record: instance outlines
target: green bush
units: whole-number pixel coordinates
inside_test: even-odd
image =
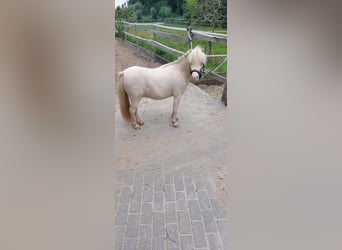
[[[171,7],[167,6],[164,6],[160,8],[159,15],[163,20],[166,18],[171,16],[172,12],[172,11]]]
[[[157,17],[157,12],[156,8],[152,7],[150,10],[152,17],[153,20],[157,20],[158,16]]]
[[[122,22],[116,22],[115,25],[115,36],[120,38],[123,39],[124,39],[124,28]]]
[[[139,9],[137,11],[136,9],[137,20],[141,21],[142,19],[142,11],[143,10]]]

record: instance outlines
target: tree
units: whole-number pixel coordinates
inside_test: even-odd
[[[162,6],[164,7],[161,7],[159,12],[159,16],[164,20],[164,18],[170,17],[172,13],[172,11],[171,7],[167,6]]]
[[[143,6],[141,2],[136,0],[134,4],[130,4],[131,1],[130,0],[128,7],[129,16],[129,20],[132,21],[141,20],[142,18],[142,10]]]
[[[211,31],[214,32],[215,28],[221,25],[224,17],[226,16],[226,9],[222,3],[224,1],[220,0],[202,0],[200,4],[199,5],[201,9],[200,14],[201,18],[209,23],[212,29]]]
[[[155,7],[152,7],[150,10],[152,17],[153,20],[157,20],[157,11]]]
[[[184,12],[186,20],[189,21],[189,24],[193,23],[195,20],[198,13],[198,4],[197,0],[185,0],[184,7]]]
[[[140,20],[138,21],[142,20],[142,9],[138,9],[137,11],[136,9],[137,20]]]

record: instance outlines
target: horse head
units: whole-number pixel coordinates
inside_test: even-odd
[[[206,64],[207,60],[207,58],[205,54],[203,49],[199,46],[197,46],[188,54],[189,66],[189,70],[192,77],[192,80],[197,81],[202,77],[202,73],[204,72],[204,65]]]

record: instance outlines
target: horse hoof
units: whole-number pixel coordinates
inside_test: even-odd
[[[141,121],[136,122],[140,125],[144,125],[144,123],[145,122]]]
[[[137,130],[141,129],[140,125],[137,124],[135,125],[132,126]]]
[[[172,126],[174,127],[178,127],[178,123],[176,122],[172,122]]]

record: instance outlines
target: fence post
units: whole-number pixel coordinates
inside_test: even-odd
[[[122,22],[123,31],[124,35],[124,42],[126,43],[127,38],[126,33],[126,23],[124,22]]]
[[[136,27],[137,27],[135,24],[132,26],[134,31],[135,36],[138,36]],[[136,46],[136,51],[138,51],[138,46],[139,48],[138,41],[136,38],[135,48]]]
[[[208,54],[211,55],[212,55],[212,43],[210,40],[208,43],[208,51],[209,49]]]
[[[192,35],[193,37],[192,28],[190,27],[185,30],[187,30],[188,44],[188,49],[191,50],[192,50]]]
[[[224,87],[222,95],[221,100],[225,105],[226,107],[227,105],[227,80],[226,78],[224,85]]]
[[[154,31],[156,30],[156,26],[154,24],[152,27],[153,41],[152,40],[153,51],[153,56],[155,63],[156,61],[156,53],[157,55],[156,46],[155,48],[154,44],[156,41],[156,33]]]

